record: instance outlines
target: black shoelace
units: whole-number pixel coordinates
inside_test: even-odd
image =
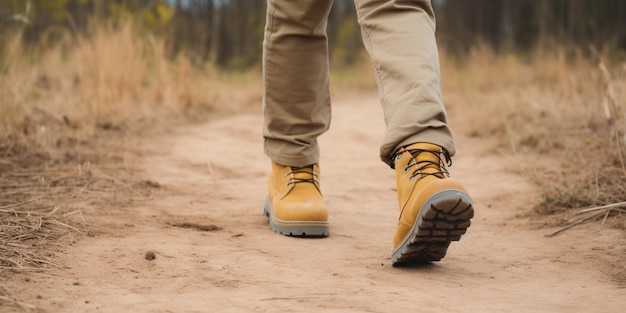
[[[439,152],[427,150],[415,149],[402,151],[402,153],[407,152],[411,154],[412,158],[409,162],[404,168],[404,172],[408,172],[413,167],[413,171],[408,180],[412,180],[416,177],[420,176],[420,178],[430,175],[441,177],[449,177],[449,173],[446,168],[446,164],[448,167],[452,165],[452,160],[447,152]],[[437,162],[430,160],[425,160],[417,161],[417,157],[422,153],[430,153],[437,157]],[[423,170],[427,168],[432,168],[432,166],[438,167],[438,171],[424,173]]]
[[[290,180],[287,184],[288,187],[293,184],[306,183],[311,183],[319,187],[318,182],[318,175],[314,171],[314,165],[308,165],[310,166],[298,167],[291,167],[291,171],[284,176],[291,176]],[[312,176],[309,178],[305,178],[295,177],[295,174],[308,174]]]

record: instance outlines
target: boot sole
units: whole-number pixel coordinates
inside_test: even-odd
[[[447,190],[439,193],[431,197],[422,207],[414,225],[405,238],[392,254],[392,262],[394,266],[398,266],[415,263],[439,261],[446,255],[448,247],[452,241],[458,241],[470,225],[474,212],[472,201],[466,193],[456,190]]]
[[[329,222],[313,221],[286,221],[276,218],[273,213],[271,199],[267,197],[264,207],[264,216],[269,217],[269,223],[272,230],[276,233],[287,236],[300,237],[329,237]]]

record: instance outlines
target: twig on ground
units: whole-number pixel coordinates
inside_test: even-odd
[[[574,221],[563,227],[562,227],[551,233],[546,235],[546,237],[552,237],[564,231],[589,220],[604,215],[601,224],[601,228],[603,227],[611,212],[620,212],[618,213],[626,212],[622,207],[626,207],[626,202],[617,203],[601,206],[585,209],[578,211],[577,214],[595,212],[595,214],[586,217],[580,218]]]
[[[577,220],[565,226],[560,228],[553,232],[549,234],[545,235],[545,237],[552,237],[562,232],[575,226],[583,223],[589,220],[600,216],[606,213],[604,212],[599,212],[597,213]]]
[[[35,198],[24,201],[18,203],[2,206],[0,206],[0,209],[6,209],[14,207],[17,207],[30,202],[35,201],[44,197],[44,195],[40,195],[42,196],[35,197]],[[7,213],[13,213],[11,212],[4,212]]]
[[[626,202],[618,202],[620,203],[615,203],[602,206],[595,207],[584,209],[577,212],[580,213],[585,213],[594,211],[607,209],[621,207],[621,206],[625,206],[626,208]]]
[[[51,223],[59,225],[73,230],[82,235],[85,234],[82,231],[74,227],[56,220],[50,220],[49,223]]]

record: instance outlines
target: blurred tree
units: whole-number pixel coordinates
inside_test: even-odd
[[[260,62],[266,5],[264,0],[15,0],[0,0],[0,46],[7,31],[23,29],[26,43],[37,45],[56,42],[80,35],[88,37],[93,23],[105,21],[114,26],[122,22],[132,21],[141,33],[149,32],[166,39],[170,56],[185,53],[196,62],[212,62],[224,67],[237,68],[246,68]],[[497,51],[524,53],[540,47],[565,47],[569,49],[587,49],[589,45],[601,48],[606,46],[626,52],[626,1],[618,0],[442,0],[433,0],[438,20],[438,38],[441,44],[454,54],[463,55],[477,43],[487,43]],[[361,34],[357,23],[353,0],[335,0],[329,19],[328,29],[330,53],[334,64],[353,64],[362,53]]]
[[[481,42],[486,42],[496,49],[504,49],[510,52],[524,52],[543,46],[562,46],[569,49],[580,49],[587,50],[588,45],[599,47],[610,45],[613,49],[626,50],[626,2],[619,0],[605,0],[601,1],[585,0],[485,0],[463,1],[440,0],[434,1],[438,15],[439,38],[443,44],[457,54],[465,54],[471,46]]]
[[[357,21],[356,11],[352,0],[335,0],[334,4],[329,17],[328,32],[329,47],[331,59],[335,65],[352,65],[357,61],[363,49],[360,28]]]

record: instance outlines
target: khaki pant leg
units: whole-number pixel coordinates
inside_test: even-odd
[[[263,48],[264,97],[263,108],[265,121],[263,131],[265,152],[273,161],[283,165],[302,166],[318,162],[320,153],[317,138],[329,128],[331,116],[328,69],[328,49],[326,31],[327,19],[333,0],[269,0]]]
[[[444,147],[450,155],[456,154],[452,134],[447,124],[447,118],[441,95],[440,81],[439,58],[435,38],[435,17],[430,1],[424,0],[355,0],[364,43],[370,55],[374,67],[386,124],[386,129],[380,151],[381,159],[391,166],[393,154],[399,147],[418,142],[428,142]]]

